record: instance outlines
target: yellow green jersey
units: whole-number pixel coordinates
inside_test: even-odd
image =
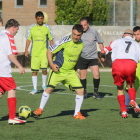
[[[26,37],[27,39],[32,41],[31,52],[30,50],[31,56],[40,56],[45,55],[46,57],[46,53],[48,45],[48,40],[52,41],[50,40],[54,39],[53,34],[52,36],[52,32],[51,30],[47,24],[44,24],[40,26],[36,25],[38,24],[36,23],[32,25],[31,25],[29,29]]]
[[[81,55],[81,52],[83,48],[83,43],[81,39],[77,42],[75,42],[73,41],[71,36],[67,36],[63,38],[61,38],[58,40],[51,46],[49,48],[52,53],[52,54],[56,54],[53,60],[53,63],[58,65],[59,67],[59,71],[62,72],[67,72],[71,70],[74,70],[74,68],[78,60],[80,55]]]

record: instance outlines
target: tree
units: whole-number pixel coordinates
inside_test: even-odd
[[[55,0],[57,8],[55,12],[57,16],[55,19],[56,23],[58,24],[62,24],[62,23],[66,25],[69,25],[79,23],[79,22],[81,18],[81,17],[86,16],[84,17],[89,17],[92,9],[91,10],[91,6],[89,0]]]
[[[91,0],[55,0],[57,8],[55,12],[57,16],[55,19],[56,23],[60,25],[63,24],[68,25],[72,25],[78,23],[82,17],[88,17],[90,21],[90,24],[99,25],[106,25],[108,21],[109,17],[109,5],[108,0],[92,0],[92,5],[91,2],[90,4]]]
[[[99,25],[106,25],[108,21],[109,17],[109,5],[108,0],[92,0],[92,11],[90,16],[90,20],[93,22],[90,24]]]

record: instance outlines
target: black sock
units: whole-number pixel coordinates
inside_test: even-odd
[[[85,91],[86,89],[87,80],[85,79],[80,79],[81,82],[84,88]]]
[[[100,78],[98,79],[93,78],[94,88],[94,93],[98,92],[98,90],[100,82]]]

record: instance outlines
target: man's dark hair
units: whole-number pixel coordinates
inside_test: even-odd
[[[19,22],[14,19],[9,19],[11,20],[8,20],[5,26],[5,29],[7,29],[14,26],[15,27],[17,27],[21,25],[18,23]]]
[[[80,20],[80,22],[86,20],[88,24],[89,22],[87,17],[82,17]]]
[[[43,12],[39,11],[37,13],[36,11],[35,18],[38,17],[44,17],[44,16]]]
[[[133,28],[133,32],[135,32],[139,30],[140,32],[140,26],[136,26]]]
[[[75,24],[72,29],[73,31],[74,29],[77,30],[78,32],[82,32],[83,34],[83,26],[79,24]]]

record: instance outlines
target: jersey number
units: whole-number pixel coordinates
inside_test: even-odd
[[[126,53],[128,53],[131,45],[133,43],[129,41],[125,41],[126,44],[128,44],[125,50]]]

